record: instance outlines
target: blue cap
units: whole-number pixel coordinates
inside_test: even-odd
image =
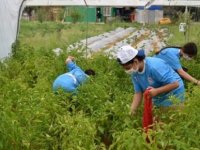
[[[139,49],[141,50],[138,50],[137,56],[145,57],[143,56],[145,56],[145,51],[143,49]]]

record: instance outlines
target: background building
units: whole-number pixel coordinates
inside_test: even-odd
[[[135,20],[140,23],[159,23],[159,21],[162,17],[163,19],[163,7],[159,6],[152,6],[147,9],[144,9],[144,7],[137,7],[135,10]]]

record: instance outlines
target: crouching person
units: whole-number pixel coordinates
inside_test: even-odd
[[[55,80],[53,84],[53,90],[56,91],[59,89],[63,89],[66,92],[72,92],[72,93],[76,92],[77,88],[86,81],[89,77],[89,75],[95,75],[95,72],[91,69],[87,69],[89,70],[84,71],[78,66],[76,65],[74,61],[74,57],[70,56],[69,55],[65,62],[66,64],[67,69],[68,67],[69,72],[63,74],[58,76]]]
[[[149,91],[149,95],[152,99],[154,105],[158,107],[168,107],[173,105],[173,101],[170,98],[171,96],[176,97],[179,101],[180,103],[184,101],[184,85],[182,80],[178,74],[164,61],[158,58],[153,57],[149,57],[145,58],[145,55],[143,50],[139,50],[139,51],[128,45],[120,48],[117,54],[117,59],[121,66],[124,68],[125,72],[131,75],[132,81],[134,86],[135,94],[134,94],[132,103],[131,108],[131,113],[134,115],[137,109],[143,98],[143,93],[150,87]]]

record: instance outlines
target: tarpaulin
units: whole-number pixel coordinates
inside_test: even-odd
[[[0,59],[1,59],[7,56],[11,53],[11,47],[13,42],[15,42],[17,34],[18,23],[18,19],[20,15],[20,7],[23,1],[24,0],[0,0],[0,21],[1,19],[0,28]]]

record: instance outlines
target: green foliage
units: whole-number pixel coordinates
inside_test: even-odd
[[[176,23],[178,23],[178,24],[182,22],[188,23],[186,24],[189,25],[192,23],[192,14],[190,14],[190,12],[185,13],[179,12],[178,13],[178,19]]]
[[[38,31],[35,34],[40,40],[51,35],[55,41],[54,28],[65,34],[62,30],[78,30],[76,38],[72,39],[70,42],[78,41],[83,36],[76,24],[72,27],[44,22],[43,24],[35,22],[31,25],[24,22],[19,41],[13,47],[13,55],[8,59],[0,63],[0,124],[0,149],[7,150],[36,149],[79,149],[83,150],[108,149],[112,150],[119,149],[147,149],[151,150],[158,149],[189,149],[194,150],[199,148],[200,144],[200,126],[199,109],[200,105],[199,101],[200,89],[192,84],[187,84],[186,102],[183,111],[177,111],[173,110],[165,112],[154,111],[155,115],[160,117],[163,125],[156,124],[156,130],[150,132],[150,136],[151,144],[146,143],[146,137],[141,128],[142,107],[138,111],[138,115],[133,117],[129,115],[130,104],[132,100],[133,90],[129,76],[125,74],[123,70],[116,61],[100,54],[95,55],[92,59],[87,59],[83,57],[84,53],[70,52],[64,52],[57,56],[51,50],[57,46],[56,42],[51,45],[46,46],[45,42],[38,43],[33,40],[26,41],[33,32]],[[96,72],[96,76],[90,78],[86,83],[79,87],[77,96],[61,92],[55,93],[52,90],[52,84],[55,78],[66,71],[64,61],[67,55],[73,55],[77,58],[76,63],[84,70],[92,67]],[[196,60],[190,61],[190,63],[183,62],[188,68],[190,73],[199,79],[199,55]],[[92,30],[98,33],[111,29],[111,27],[104,26],[100,27],[98,25]],[[43,38],[41,32],[46,31]]]
[[[64,19],[65,7],[64,9],[63,7],[59,9],[58,14],[58,18],[60,21],[64,21]]]
[[[76,23],[81,20],[83,16],[81,14],[78,10],[79,9],[73,8],[71,8],[70,11],[70,17],[72,18],[72,22],[75,23]]]
[[[39,22],[41,22],[41,23],[47,20],[48,16],[47,11],[46,13],[47,9],[44,7],[38,7],[36,11],[36,15]]]
[[[22,39],[20,43],[25,43],[37,49],[40,48],[49,49],[47,50],[53,49],[59,47],[65,49],[71,44],[72,44],[86,38],[86,34],[89,37],[97,35],[102,33],[106,31],[108,32],[109,31],[117,28],[118,27],[127,25],[128,26],[132,26],[126,23],[120,24],[121,23],[115,24],[114,23],[112,27],[108,24],[89,24],[89,27],[87,27],[87,24],[64,24],[53,22],[45,22],[41,23],[36,21],[35,22],[31,22],[23,21],[21,25],[21,31],[20,29],[19,39]],[[88,29],[93,29],[91,30],[86,30]]]
[[[64,8],[62,7],[36,7],[36,20],[40,22],[41,23],[45,22],[46,21],[62,21],[64,18]]]

